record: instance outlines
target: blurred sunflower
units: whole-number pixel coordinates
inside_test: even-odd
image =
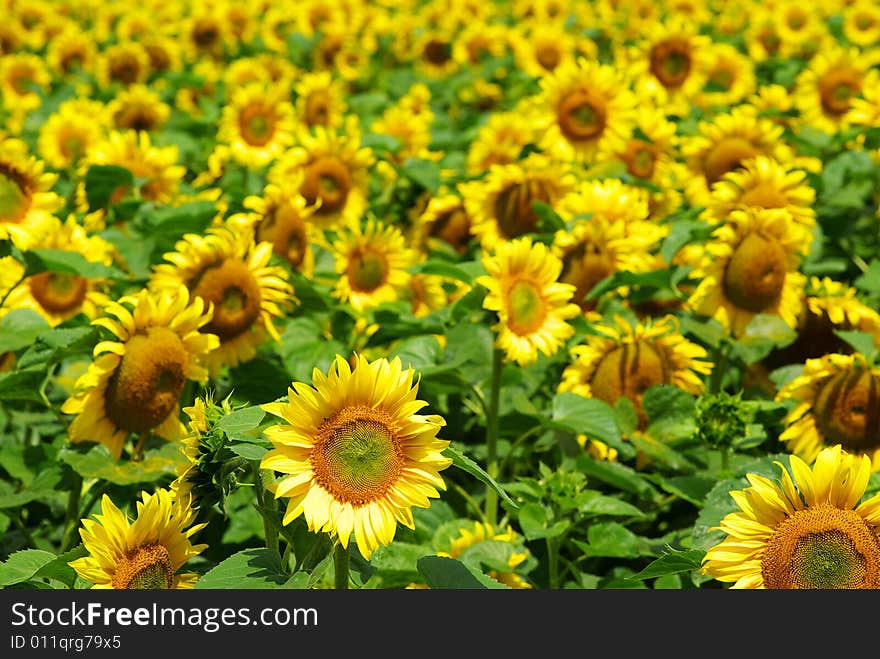
[[[457,194],[450,192],[431,197],[423,212],[419,215],[413,225],[413,244],[419,248],[429,250],[446,248],[451,249],[460,255],[464,255],[469,249],[471,238],[470,225],[471,223],[462,198]]]
[[[663,317],[633,324],[621,317],[595,324],[592,328],[599,334],[586,336],[586,342],[571,349],[572,360],[563,371],[558,388],[560,392],[572,392],[585,397],[597,398],[613,406],[621,396],[631,401],[637,410],[640,430],[644,428],[648,420],[642,406],[642,397],[645,391],[652,386],[664,384],[673,385],[695,395],[702,393],[704,386],[703,377],[711,372],[712,366],[703,347],[686,339],[680,332],[677,318],[667,315]]]
[[[477,129],[477,134],[467,147],[467,173],[476,176],[488,171],[492,165],[504,165],[514,163],[518,160],[523,149],[528,144],[536,142],[537,134],[534,121],[537,110],[531,105],[527,106],[521,103],[517,110],[507,112],[503,111],[491,113],[484,124]]]
[[[796,404],[784,419],[785,429],[779,437],[791,452],[807,461],[812,461],[823,447],[840,444],[847,452],[868,457],[871,471],[880,471],[880,368],[868,364],[866,358],[858,353],[847,355],[831,353],[805,362],[802,374],[781,388],[776,397],[777,400],[794,400]]]
[[[509,30],[508,39],[515,57],[515,62],[518,68],[530,76],[537,78],[551,74],[563,66],[571,66],[576,64],[578,53],[575,35],[567,30],[559,23],[542,23],[531,21],[516,26]]]
[[[752,60],[730,43],[713,43],[707,48],[703,62],[705,69],[705,87],[694,97],[694,103],[701,108],[710,110],[736,105],[755,91],[757,84]]]
[[[525,366],[535,361],[539,352],[548,356],[553,355],[574,332],[574,328],[566,321],[580,314],[580,307],[572,302],[575,286],[558,281],[564,264],[542,243],[533,243],[529,236],[498,243],[493,253],[484,255],[482,262],[488,274],[475,279],[475,283],[488,289],[482,307],[498,314],[498,322],[492,328],[497,334],[496,344],[504,353],[506,359]]]
[[[744,36],[746,44],[746,51],[755,63],[764,62],[781,56],[782,37],[779,33],[779,26],[771,9],[761,4],[756,4],[750,12],[749,20],[744,30]]]
[[[232,45],[233,41],[231,27],[224,19],[223,15],[217,11],[212,3],[194,6],[190,11],[178,24],[178,38],[183,50],[184,60],[188,62],[193,62],[204,59],[222,60],[225,55]]]
[[[269,264],[274,250],[271,242],[255,242],[252,228],[242,224],[228,222],[210,228],[203,234],[186,234],[175,246],[175,251],[164,254],[164,263],[155,266],[148,288],[157,293],[173,291],[184,285],[193,297],[201,299],[214,310],[205,330],[219,337],[219,346],[204,359],[213,377],[226,366],[232,367],[252,359],[267,337],[280,340],[274,322],[283,316],[289,306],[297,302],[286,272],[282,267]]]
[[[365,226],[356,225],[339,233],[331,244],[335,270],[339,276],[333,291],[334,297],[350,304],[355,310],[360,311],[399,299],[409,282],[410,275],[407,269],[416,262],[417,253],[407,246],[404,235],[398,227],[371,219],[367,221]]]
[[[461,67],[478,66],[487,58],[500,58],[509,51],[509,28],[499,23],[487,23],[483,21],[476,21],[465,26],[457,35],[452,47],[452,57]]]
[[[80,165],[83,158],[87,157],[91,150],[105,137],[109,122],[105,107],[102,103],[83,98],[77,98],[62,102],[56,111],[52,113],[41,127],[38,135],[37,146],[40,156],[52,167],[59,170]]]
[[[529,589],[533,587],[517,570],[530,558],[530,552],[525,546],[524,541],[509,524],[504,530],[496,530],[489,524],[477,521],[467,524],[462,524],[458,531],[458,535],[449,539],[448,548],[439,551],[437,555],[458,559],[471,547],[486,541],[513,546],[506,560],[509,570],[505,571],[497,570],[489,570],[487,574],[497,581],[514,589]]]
[[[132,455],[139,455],[148,436],[153,433],[169,441],[178,439],[185,430],[179,418],[179,397],[187,380],[204,381],[209,374],[203,364],[205,357],[220,344],[216,336],[200,331],[212,318],[202,299],[192,299],[184,286],[175,290],[154,294],[144,290],[136,296],[127,296],[106,306],[103,315],[91,322],[110,331],[117,340],[101,341],[94,349],[95,358],[84,375],[77,379],[74,392],[60,408],[63,413],[76,415],[69,427],[68,436],[70,442],[97,442],[106,445],[115,459],[119,459],[130,433],[141,437]]]
[[[341,81],[334,79],[330,71],[304,72],[294,85],[294,92],[296,96],[296,118],[310,129],[315,126],[322,126],[333,129],[339,128],[348,109],[345,97],[346,88]]]
[[[422,75],[430,79],[440,79],[450,76],[459,69],[459,64],[453,56],[453,33],[439,26],[433,27],[427,22],[416,34],[413,40],[409,57],[414,63],[416,70]]]
[[[32,53],[16,52],[0,57],[0,93],[3,107],[9,112],[8,125],[13,134],[20,132],[24,118],[30,112],[40,107],[42,103],[42,95],[48,91],[51,83],[51,76],[42,58]]]
[[[854,45],[863,48],[869,48],[880,43],[880,6],[870,0],[856,0],[843,6],[843,19],[842,28],[845,38]]]
[[[278,88],[259,83],[252,83],[235,90],[229,103],[224,107],[218,130],[217,139],[219,143],[229,145],[232,159],[249,168],[258,169],[269,165],[293,143],[295,123],[293,105]]]
[[[113,123],[113,127],[119,130],[154,131],[162,127],[167,121],[170,116],[171,110],[170,106],[163,102],[159,94],[145,84],[133,84],[120,90],[112,100],[107,104],[106,111]]]
[[[430,122],[431,118],[430,114],[415,115],[405,108],[393,105],[385,109],[380,117],[375,120],[370,126],[370,132],[395,138],[398,143],[397,148],[387,153],[386,159],[397,165],[401,165],[409,158],[418,158],[428,160],[439,160],[443,153],[429,150],[432,139]],[[396,175],[392,168],[390,174]]]
[[[83,519],[80,531],[83,544],[89,555],[68,563],[81,578],[91,583],[91,588],[123,590],[190,589],[194,587],[199,575],[192,573],[178,573],[184,564],[207,548],[205,544],[193,545],[190,538],[207,524],[193,524],[196,515],[186,502],[176,498],[166,489],[158,489],[152,494],[142,490],[135,521],[131,522],[105,493],[102,498],[101,514],[95,515],[95,519]]]
[[[691,274],[699,283],[685,306],[699,314],[713,317],[736,337],[742,336],[751,320],[759,313],[778,316],[792,328],[797,326],[805,278],[798,270],[802,259],[810,247],[802,232],[794,231],[790,213],[784,209],[762,209],[751,207],[744,210],[732,210],[726,222],[713,231],[712,238],[706,245],[703,258]]]
[[[774,463],[782,470],[780,483],[752,473],[747,474],[750,487],[729,493],[740,509],[725,516],[714,530],[724,531],[725,538],[706,552],[701,572],[738,589],[880,589],[880,494],[860,502],[867,488],[870,474],[870,460],[865,456],[852,456],[838,445],[820,451],[811,467],[797,456],[789,456],[790,472],[779,462]]]
[[[804,3],[797,0],[781,0],[773,9],[773,16],[776,23],[776,32],[780,40],[780,53],[783,57],[810,59],[828,35],[828,28],[826,24],[824,12],[820,7]]]
[[[360,554],[368,559],[377,547],[392,543],[398,522],[413,529],[412,507],[430,507],[429,499],[439,497],[438,490],[447,487],[439,473],[453,462],[442,454],[449,442],[436,437],[445,422],[441,416],[417,414],[427,403],[416,398],[418,387],[413,369],[403,369],[399,358],[370,361],[356,354],[350,363],[338,355],[326,374],[315,368],[311,386],[296,381],[288,391],[288,402],[264,404],[261,408],[285,421],[264,430],[274,448],[262,458],[260,467],[282,473],[274,493],[276,498],[289,498],[283,520],[285,526],[302,514],[310,530],[337,536],[341,545],[346,548],[353,532]]]
[[[52,190],[59,175],[45,171],[44,163],[28,153],[28,146],[22,141],[14,138],[0,139],[0,238],[4,238],[20,228],[43,222],[64,205],[64,200]]]
[[[172,36],[157,32],[152,32],[141,37],[140,42],[146,50],[149,59],[151,75],[156,76],[164,76],[170,73],[176,73],[182,70],[183,66],[182,57],[182,49],[179,44]],[[164,80],[158,79],[153,83],[158,86],[164,85]]]
[[[421,273],[417,273],[410,276],[407,289],[403,294],[403,298],[408,300],[411,305],[411,312],[414,317],[423,317],[446,306],[449,302],[449,295],[444,287],[445,278],[441,276]],[[445,335],[439,341],[445,341]]]
[[[47,45],[46,54],[46,61],[55,76],[62,78],[78,72],[93,72],[98,56],[98,49],[94,38],[86,31],[77,26],[68,28],[58,35]]]
[[[146,82],[150,73],[150,60],[149,55],[144,46],[136,41],[122,41],[108,46],[99,52],[96,68],[96,77],[100,87],[106,89],[115,84],[123,86]]]

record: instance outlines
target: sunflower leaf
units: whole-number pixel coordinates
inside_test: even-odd
[[[624,446],[618,422],[617,414],[613,408],[603,401],[592,398],[586,398],[572,392],[563,392],[558,394],[553,398],[551,419],[548,425],[557,429],[567,430],[576,434],[583,434],[590,438],[601,441],[625,453],[629,450]]]
[[[425,579],[428,586],[433,589],[505,589],[509,587],[484,574],[475,567],[451,558],[438,556],[424,556],[418,560],[417,566],[419,572]]]
[[[686,572],[700,568],[701,562],[705,554],[704,550],[697,550],[677,551],[671,552],[663,555],[653,561],[641,571],[626,578],[636,580],[642,580]]]
[[[277,552],[271,551],[265,548],[251,548],[236,553],[221,562],[202,576],[195,585],[195,589],[274,589],[283,588],[289,579],[288,575],[283,574],[280,558]]]
[[[496,492],[508,505],[517,510],[517,505],[500,485],[484,470],[474,461],[470,458],[466,456],[455,447],[451,445],[445,449],[444,454],[453,459],[453,465],[473,476]]]
[[[132,172],[125,168],[115,165],[90,165],[85,177],[85,190],[90,212],[107,208],[115,192],[121,189],[131,188],[134,184],[134,178]]]
[[[9,556],[8,560],[0,564],[0,587],[3,587],[28,581],[44,567],[56,559],[55,555],[49,552],[35,549],[29,549],[16,552]]]

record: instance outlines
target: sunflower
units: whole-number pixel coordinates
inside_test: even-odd
[[[785,57],[809,59],[816,51],[817,45],[822,43],[828,35],[828,30],[822,10],[817,7],[795,0],[783,0],[773,8],[773,16],[776,23],[776,32],[780,40],[780,54]]]
[[[98,52],[95,42],[88,33],[78,27],[66,29],[47,45],[46,60],[50,68],[55,75],[63,78],[79,70],[89,72],[94,68]]]
[[[833,46],[817,53],[796,79],[793,95],[794,103],[800,114],[800,125],[809,127],[833,134],[849,126],[847,117],[854,100],[860,93],[869,74],[876,76],[876,71],[871,72],[872,58],[867,54],[854,47]]]
[[[398,143],[396,150],[387,152],[386,159],[397,166],[401,165],[409,158],[418,158],[428,160],[438,160],[442,153],[429,150],[432,139],[430,122],[432,118],[431,113],[415,115],[406,109],[392,104],[370,125],[370,132],[380,135],[392,136]]]
[[[142,84],[132,84],[118,92],[114,99],[109,102],[106,110],[112,121],[113,127],[119,130],[152,131],[159,129],[167,122],[171,112],[170,106],[163,102],[158,94],[149,87]]]
[[[713,317],[736,337],[742,336],[750,322],[758,313],[778,316],[792,328],[796,327],[805,277],[797,270],[809,247],[803,233],[794,230],[790,213],[784,209],[760,209],[751,207],[744,210],[732,210],[727,221],[713,231],[712,238],[706,245],[703,258],[691,274],[699,283],[687,302],[686,307],[700,314]]]
[[[50,166],[60,170],[70,167],[77,167],[93,148],[97,144],[105,137],[105,131],[109,122],[104,105],[99,102],[86,99],[72,99],[61,103],[56,111],[51,114],[40,129],[37,141],[38,150],[41,156]]]
[[[750,19],[745,27],[744,34],[747,52],[754,62],[758,63],[773,59],[781,56],[782,39],[779,33],[779,26],[772,11],[764,6],[756,5],[750,13]]]
[[[534,120],[537,111],[534,106],[521,103],[515,111],[491,113],[485,123],[478,128],[476,137],[470,142],[467,151],[467,173],[474,176],[480,175],[489,170],[492,165],[505,165],[515,163],[526,145],[537,141],[537,133]]]
[[[464,255],[469,250],[471,237],[470,228],[471,223],[462,198],[457,194],[449,192],[430,198],[423,212],[418,215],[413,225],[413,244],[422,249],[429,250],[450,248],[460,255]]]
[[[296,95],[296,114],[299,120],[310,129],[315,126],[323,126],[327,128],[334,129],[341,127],[348,108],[345,99],[345,87],[343,83],[334,79],[329,71],[305,72],[298,80],[293,90]]]
[[[182,48],[176,40],[168,35],[152,32],[141,37],[139,42],[144,46],[149,58],[150,70],[153,75],[162,76],[181,71],[183,67],[182,58]]]
[[[845,38],[854,45],[863,48],[874,46],[880,42],[880,7],[875,3],[868,0],[856,0],[843,9],[843,22],[842,27]]]
[[[125,86],[138,83],[145,83],[150,73],[150,60],[149,55],[144,46],[136,41],[124,41],[110,45],[100,52],[96,69],[96,75],[99,85],[103,88],[107,88],[114,84]]]
[[[836,444],[819,452],[811,466],[793,454],[789,459],[791,475],[779,461],[775,463],[781,470],[780,483],[752,473],[747,475],[751,487],[729,493],[740,509],[725,516],[714,530],[724,531],[725,538],[707,551],[702,564],[702,572],[737,589],[880,589],[880,493],[860,502],[866,491],[871,471],[867,456],[853,456]]]
[[[51,76],[42,58],[32,53],[14,53],[0,57],[0,95],[2,95],[2,105],[11,114],[9,125],[13,132],[19,132],[25,116],[42,105],[42,94],[48,91],[51,81]]]
[[[461,66],[479,66],[487,57],[495,58],[502,57],[508,50],[508,44],[509,28],[499,23],[488,23],[481,21],[476,21],[464,27],[465,28],[457,35],[453,44],[452,53],[453,59]]]
[[[667,315],[661,318],[632,324],[618,315],[613,321],[594,324],[593,329],[599,334],[587,336],[586,342],[571,349],[572,360],[563,371],[558,388],[560,392],[572,392],[582,396],[596,398],[614,406],[620,397],[627,397],[636,408],[639,418],[639,428],[643,429],[648,421],[642,406],[642,395],[651,386],[666,384],[675,386],[695,395],[702,393],[704,386],[703,377],[711,372],[712,366],[703,347],[688,340],[681,333],[675,316]]]
[[[700,121],[698,125],[699,134],[682,139],[682,153],[692,174],[684,190],[692,205],[705,206],[710,202],[710,187],[725,174],[741,166],[744,160],[761,155],[772,157],[781,162],[789,162],[794,154],[783,138],[783,128],[764,118],[759,117],[754,109],[740,104],[727,113],[717,115],[710,120]]]
[[[536,361],[539,351],[548,356],[555,354],[561,345],[574,334],[574,328],[566,321],[580,314],[580,308],[571,301],[576,286],[558,281],[564,264],[542,243],[533,243],[529,236],[499,243],[492,254],[485,254],[482,261],[488,275],[477,277],[474,282],[488,289],[482,307],[497,313],[499,322],[491,328],[497,333],[496,346],[504,351],[506,359],[524,366]]]
[[[288,401],[265,404],[261,408],[286,422],[268,427],[264,432],[274,447],[261,461],[261,468],[281,473],[274,498],[289,498],[283,520],[285,525],[303,514],[310,530],[335,535],[345,548],[353,532],[360,554],[368,559],[377,547],[392,543],[398,522],[413,529],[412,506],[427,508],[446,486],[439,473],[453,462],[442,453],[450,443],[435,436],[446,423],[441,416],[417,414],[427,403],[416,398],[418,387],[413,369],[403,369],[399,358],[370,361],[355,353],[351,363],[338,355],[326,374],[315,368],[311,386],[296,381],[288,391]]]
[[[255,242],[252,228],[242,224],[229,222],[209,228],[204,235],[187,234],[175,244],[175,251],[164,255],[165,262],[155,266],[148,288],[157,292],[175,290],[184,285],[193,297],[201,299],[213,308],[213,314],[205,329],[219,337],[219,347],[206,357],[205,362],[212,375],[216,376],[224,366],[233,367],[254,357],[259,346],[269,337],[280,340],[275,323],[296,300],[286,272],[282,267],[269,264],[273,251],[273,244],[267,241]]]
[[[562,66],[570,66],[576,63],[578,52],[576,48],[577,38],[557,23],[545,23],[527,22],[519,25],[509,30],[509,39],[517,67],[528,75],[537,78],[551,74]]]
[[[0,139],[0,239],[16,232],[18,227],[25,227],[41,223],[64,205],[64,200],[52,190],[58,175],[44,171],[44,163],[28,153],[27,144],[15,138]]]
[[[268,181],[281,185],[286,181],[301,176],[299,190],[310,206],[318,205],[312,221],[322,229],[358,223],[367,206],[367,175],[376,160],[370,147],[361,147],[361,136],[356,117],[349,115],[341,130],[331,129],[316,125],[311,132],[298,130],[298,144],[286,152],[283,157],[279,158],[268,173]]]
[[[180,84],[177,88],[174,95],[174,106],[183,112],[199,117],[204,115],[204,109],[201,104],[201,99],[211,99],[215,96],[221,72],[217,64],[211,60],[206,59],[197,61],[192,67],[192,71],[187,81]]]
[[[193,545],[190,538],[207,524],[193,524],[196,515],[186,502],[174,497],[167,489],[158,489],[155,493],[141,492],[141,501],[137,501],[137,517],[132,523],[105,493],[102,499],[101,514],[95,515],[95,519],[83,519],[80,531],[83,544],[89,555],[68,563],[81,578],[93,584],[91,588],[123,590],[189,589],[195,586],[198,574],[178,572],[189,559],[199,554],[208,547],[204,544]]]
[[[44,272],[25,278],[7,297],[6,306],[13,309],[22,308],[33,309],[46,319],[50,326],[55,326],[80,312],[93,320],[110,300],[103,291],[106,287],[106,282],[98,279],[88,279],[77,275],[54,272]],[[25,238],[19,242],[19,247],[29,249],[54,249],[77,252],[90,262],[111,265],[116,254],[114,246],[98,236],[89,236],[83,227],[76,222],[76,217],[72,215],[64,222],[52,215],[44,222],[28,230]]]
[[[512,546],[514,550],[510,552],[506,560],[509,571],[494,570],[487,571],[488,575],[497,581],[514,589],[528,589],[532,588],[531,584],[520,574],[516,570],[528,560],[530,553],[524,544],[523,540],[513,529],[510,525],[502,530],[497,530],[487,523],[473,521],[462,524],[458,529],[458,534],[448,540],[448,547],[437,555],[458,559],[470,548],[482,542],[504,543]]]
[[[458,188],[463,197],[466,210],[471,220],[471,229],[484,249],[492,249],[500,242],[537,232],[539,217],[534,208],[534,202],[541,202],[552,206],[574,186],[574,176],[566,166],[551,160],[542,154],[532,153],[526,159],[506,165],[493,165],[484,179],[459,183]]]
[[[793,400],[796,404],[784,419],[785,429],[780,437],[792,453],[810,462],[823,447],[838,444],[850,453],[868,456],[872,471],[880,471],[880,368],[868,364],[866,358],[857,352],[847,355],[832,353],[813,359],[807,359],[802,374],[781,388],[776,397],[778,401]]]
[[[141,441],[133,454],[138,455],[150,432],[170,441],[180,437],[185,429],[179,419],[179,397],[187,380],[204,381],[208,375],[202,360],[219,345],[217,336],[199,331],[212,319],[202,299],[192,299],[184,286],[176,290],[153,294],[143,289],[137,296],[127,296],[106,306],[104,315],[91,322],[110,331],[119,340],[99,342],[94,351],[95,358],[86,373],[77,379],[74,392],[61,407],[63,413],[76,415],[69,428],[69,442],[99,442],[106,446],[117,460],[130,434],[140,434]]]
[[[204,59],[222,60],[233,41],[231,27],[215,9],[211,3],[207,3],[190,12],[188,16],[179,25],[178,37],[184,52],[184,60],[192,62]]]
[[[410,276],[408,288],[403,297],[409,301],[411,306],[411,312],[414,317],[423,317],[448,305],[451,298],[444,287],[445,278],[441,276],[421,273]]]
[[[576,63],[562,65],[540,80],[541,89],[539,100],[546,109],[540,127],[543,132],[539,145],[559,160],[592,161],[619,150],[625,143],[631,129],[636,101],[624,79],[614,67],[579,57]]]
[[[375,220],[369,220],[364,227],[357,225],[338,234],[332,245],[335,269],[339,277],[332,294],[343,302],[347,302],[358,311],[399,299],[409,283],[410,274],[406,270],[416,262],[417,253],[406,245],[405,237],[399,228],[393,225],[387,225]]]
[[[702,91],[695,96],[694,103],[704,109],[716,109],[736,105],[755,91],[757,84],[752,60],[730,43],[713,43],[706,51],[704,61],[706,82]]]
[[[427,23],[419,31],[413,39],[411,52],[409,56],[414,62],[417,71],[427,78],[432,79],[440,79],[450,76],[459,69],[459,64],[452,55],[453,47],[453,33],[440,27],[433,28]]]
[[[218,142],[230,145],[232,157],[241,164],[254,169],[262,168],[270,164],[293,143],[293,134],[295,123],[292,103],[276,87],[258,83],[252,83],[235,90],[229,103],[224,107],[217,135]]]

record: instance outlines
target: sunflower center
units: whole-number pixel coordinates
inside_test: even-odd
[[[750,142],[742,137],[728,137],[723,139],[710,150],[706,156],[703,165],[706,182],[710,185],[718,180],[726,173],[739,167],[743,161],[758,154],[757,148]]]
[[[470,238],[470,224],[466,213],[461,207],[456,209],[443,213],[431,224],[430,231],[430,235],[444,241],[461,253],[466,251],[468,242]]]
[[[77,161],[84,152],[84,145],[80,135],[72,134],[68,134],[63,139],[60,144],[59,148],[63,156],[67,159],[73,161]]]
[[[781,39],[772,26],[764,26],[758,35],[758,40],[769,55],[775,55],[778,51],[781,45]]]
[[[669,383],[671,377],[669,360],[665,352],[653,343],[646,341],[638,341],[620,345],[606,354],[597,365],[589,384],[593,396],[613,406],[621,396],[628,398],[636,407],[640,422],[640,427],[644,427],[648,420],[641,403],[644,392],[651,386]]]
[[[145,334],[137,334],[125,344],[125,354],[108,382],[105,395],[106,414],[117,427],[135,433],[146,432],[162,423],[177,409],[179,396],[186,381],[187,351],[180,338],[174,331],[163,327],[150,327]]]
[[[554,44],[549,44],[545,43],[540,45],[536,48],[535,55],[536,59],[543,69],[550,71],[554,70],[558,65],[561,60],[561,53],[558,47]]]
[[[819,94],[822,107],[826,113],[834,115],[842,115],[850,109],[851,99],[858,94],[861,89],[861,82],[859,73],[854,69],[846,67],[831,69],[822,76],[818,83]]]
[[[536,180],[527,180],[523,182],[512,183],[499,192],[494,204],[495,213],[499,227],[505,238],[512,239],[536,230],[539,218],[533,207],[533,201],[539,201],[549,203],[550,197],[544,183]]]
[[[867,31],[874,27],[876,21],[875,20],[874,16],[865,12],[859,12],[854,19],[854,24],[858,30]]]
[[[110,63],[110,78],[123,83],[127,85],[135,82],[138,78],[140,71],[140,65],[136,58],[132,55],[126,53],[124,54],[118,54],[114,60]]]
[[[576,289],[572,299],[584,308],[590,308],[594,306],[594,302],[585,300],[585,296],[601,281],[613,273],[615,268],[612,258],[600,245],[593,243],[579,245],[563,257],[563,269],[560,277],[560,281],[574,285]]]
[[[212,21],[207,21],[203,19],[197,22],[192,32],[193,40],[198,47],[202,49],[206,49],[211,47],[218,41],[220,34],[217,25]]]
[[[826,502],[796,512],[777,525],[773,536],[767,544],[761,560],[761,569],[765,587],[769,589],[841,589],[880,588],[880,539],[859,514],[852,510],[842,510]]]
[[[319,215],[329,215],[341,210],[345,205],[351,186],[351,175],[346,165],[337,158],[331,156],[319,158],[306,167],[304,180],[301,187],[301,192],[309,205],[315,205],[319,200],[321,204],[315,212]]]
[[[717,68],[710,74],[709,79],[710,82],[721,87],[725,90],[729,90],[730,89],[735,78],[734,72],[727,68]]]
[[[621,157],[625,164],[629,173],[636,177],[644,179],[651,179],[654,174],[657,156],[656,147],[653,145],[643,140],[633,139],[628,142],[626,150]]]
[[[168,550],[160,544],[143,545],[129,552],[119,560],[115,567],[112,583],[114,589],[121,590],[125,589],[142,590],[171,589],[173,584],[173,568]]]
[[[360,292],[371,292],[386,282],[388,271],[388,264],[384,256],[368,248],[359,248],[350,256],[347,271],[347,276],[352,288]]]
[[[61,313],[70,312],[80,307],[86,295],[87,289],[87,282],[85,278],[73,275],[58,273],[46,272],[32,276],[29,281],[30,291],[35,300],[46,310],[53,313]]]
[[[784,286],[787,269],[787,261],[784,251],[778,243],[757,233],[751,233],[738,245],[731,256],[724,273],[723,287],[726,297],[738,307],[751,312],[758,313],[773,305],[779,298]]]
[[[741,203],[747,206],[766,208],[782,208],[786,207],[788,201],[784,193],[776,186],[767,182],[762,182],[744,192],[741,197]]]
[[[277,226],[273,243],[277,254],[286,260],[295,268],[299,268],[304,260],[308,245],[308,241],[305,224],[300,221],[287,221]]]
[[[329,118],[329,99],[327,93],[322,90],[317,90],[311,92],[306,99],[305,104],[304,118],[306,123],[310,126],[321,125],[327,125]]]
[[[311,461],[317,482],[337,500],[355,505],[362,505],[381,498],[400,475],[406,460],[392,419],[380,408],[358,405],[344,408],[319,426]]]
[[[547,315],[546,304],[540,288],[532,282],[524,280],[517,280],[509,289],[507,297],[508,326],[515,333],[521,336],[532,334],[542,326]]]
[[[269,110],[261,105],[247,107],[241,114],[239,118],[239,127],[242,138],[249,144],[255,146],[262,146],[268,143],[272,138],[274,131],[274,120]]]
[[[194,293],[214,305],[212,320],[205,327],[205,331],[217,334],[221,341],[232,339],[247,331],[259,316],[261,308],[262,297],[259,284],[245,263],[238,259],[227,259],[206,269],[198,279],[197,283],[192,289]]]
[[[34,73],[29,66],[25,66],[13,70],[9,77],[9,83],[18,95],[27,95],[30,91],[29,86],[34,83]]]
[[[677,87],[683,84],[689,75],[692,65],[690,47],[687,41],[682,38],[674,37],[657,43],[650,51],[650,69],[654,76],[666,87]]]
[[[822,385],[816,398],[815,411],[817,425],[827,444],[839,443],[848,451],[858,453],[868,452],[880,446],[880,378],[867,370],[854,369],[842,372],[830,378]]]
[[[437,39],[430,39],[425,45],[423,51],[424,58],[430,63],[434,65],[440,66],[446,63],[451,57],[451,47],[448,42]]]
[[[798,30],[806,25],[808,20],[807,16],[801,11],[795,9],[791,9],[787,17],[787,25],[793,30]]]
[[[605,108],[588,93],[583,91],[578,91],[567,96],[560,102],[557,111],[558,122],[561,130],[566,137],[573,140],[587,140],[600,134],[606,126],[606,115]]]
[[[17,223],[26,215],[30,205],[28,190],[22,176],[4,164],[0,164],[0,223]]]

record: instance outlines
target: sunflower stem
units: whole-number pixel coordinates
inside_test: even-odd
[[[80,501],[82,492],[83,480],[81,475],[77,472],[73,472],[73,482],[69,491],[68,498],[65,521],[65,527],[61,544],[61,553],[68,551],[73,545],[76,532],[79,526],[80,518]]]
[[[499,431],[499,413],[501,378],[501,374],[503,362],[503,352],[496,347],[493,351],[493,356],[490,386],[490,392],[487,413],[486,443],[487,447],[487,472],[494,480],[498,475],[497,446]],[[497,514],[498,500],[496,492],[492,488],[487,486],[485,501],[485,516],[488,524],[494,528],[497,520]]]
[[[338,541],[334,549],[334,585],[335,589],[342,589],[344,590],[349,588],[349,549],[345,547]]]
[[[262,517],[266,546],[269,550],[275,554],[280,555],[279,550],[278,527],[276,521],[272,516],[275,512],[276,508],[273,499],[271,506],[266,500],[266,492],[259,467],[255,462],[254,477],[255,492],[257,500],[257,506]]]
[[[708,385],[709,393],[717,394],[721,391],[724,374],[727,364],[728,359],[726,347],[719,346],[714,352],[714,365],[710,376]]]
[[[550,589],[559,589],[559,547],[558,538],[547,538],[546,540],[548,559],[548,583]]]
[[[148,438],[149,432],[145,432],[140,434],[138,441],[134,449],[131,457],[132,461],[139,462],[143,460],[145,446]]]

